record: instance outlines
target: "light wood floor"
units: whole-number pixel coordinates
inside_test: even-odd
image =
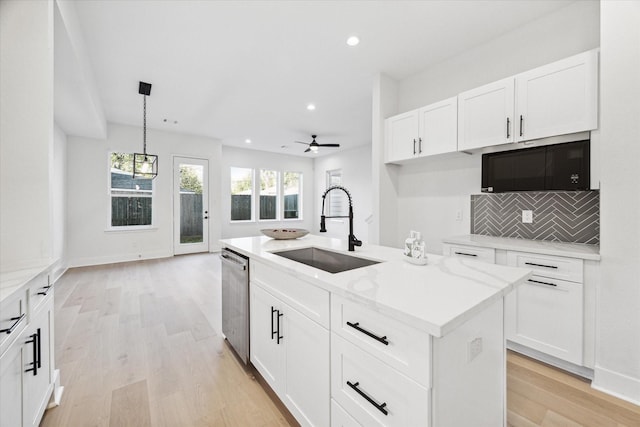
[[[65,390],[60,406],[46,412],[41,425],[45,427],[126,426],[289,426],[288,418],[270,398],[250,371],[246,371],[230,351],[220,335],[220,261],[215,253],[156,260],[71,269],[55,284],[56,360]],[[508,422],[511,427],[552,426],[640,427],[640,408],[590,389],[588,383],[514,353],[508,355]]]

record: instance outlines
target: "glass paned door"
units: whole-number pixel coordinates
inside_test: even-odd
[[[174,157],[174,254],[205,252],[209,251],[208,226],[210,215],[208,204],[208,161],[205,159]]]

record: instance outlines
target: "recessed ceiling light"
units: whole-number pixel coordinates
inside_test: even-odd
[[[316,109],[316,106],[313,104],[308,104],[306,108],[308,109],[306,110],[312,111]]]
[[[250,144],[251,144],[252,140],[251,142],[251,139],[245,139],[245,143]]]
[[[358,37],[356,36],[351,36],[347,39],[346,43],[350,46],[354,46],[358,45],[360,41]]]

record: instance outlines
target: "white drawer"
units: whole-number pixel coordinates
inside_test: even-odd
[[[507,339],[578,365],[582,365],[583,359],[583,284],[571,282],[534,275],[527,281],[517,287],[514,291],[507,295],[505,307],[505,334]]]
[[[426,387],[430,387],[431,336],[424,332],[420,331],[368,308],[360,303],[353,302],[334,294],[332,296],[331,330],[335,333],[386,363]]]
[[[362,426],[430,426],[430,390],[423,387],[334,333],[332,333],[331,382],[332,398]]]
[[[330,323],[330,295],[328,291],[259,262],[252,260],[250,264],[250,281],[258,283],[267,289],[281,300],[316,322],[329,329]]]
[[[507,251],[507,265],[532,269],[535,275],[581,283],[583,282],[583,259],[560,257],[562,256],[543,255],[521,252]]]
[[[443,255],[448,256],[454,256],[466,259],[471,259],[494,264],[496,257],[494,248],[474,247],[474,246],[446,244],[443,244]]]
[[[46,273],[42,273],[32,280],[31,281],[28,286],[29,321],[45,300],[45,299],[53,294],[53,286],[50,282],[50,276]]]
[[[336,401],[332,399],[331,402],[331,427],[363,427],[344,410]]]
[[[16,292],[9,297],[3,300],[0,304],[0,356],[7,348],[22,331],[25,327],[27,323],[27,315],[26,294],[24,286],[20,291]]]

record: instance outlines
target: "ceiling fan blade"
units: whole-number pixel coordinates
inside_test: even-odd
[[[297,140],[293,142],[302,144],[306,145],[310,145],[309,144],[308,142],[297,141]]]
[[[312,149],[308,148],[303,152],[307,153],[305,152],[310,152],[311,150]]]
[[[340,147],[340,144],[318,144],[318,146],[323,147]]]

